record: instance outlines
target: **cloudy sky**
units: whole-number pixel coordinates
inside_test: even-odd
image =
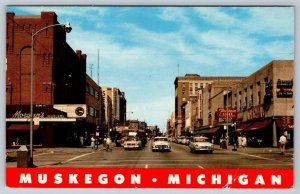
[[[127,114],[127,118],[145,121],[150,125],[158,125],[161,129],[165,129],[167,119],[174,110],[174,96],[175,92],[174,81],[177,75],[183,76],[187,73],[196,73],[202,76],[247,76],[272,60],[287,59],[294,59],[294,7],[132,7],[126,6],[122,7],[88,6],[67,7],[35,6],[9,6],[6,11],[12,11],[19,15],[39,15],[41,11],[55,11],[60,23],[70,22],[73,28],[72,32],[67,35],[67,41],[74,50],[80,50],[87,55],[87,73],[91,75],[91,64],[93,64],[92,78],[97,82],[99,73],[100,85],[118,88],[126,93],[127,109],[132,114]],[[99,51],[99,70],[97,69],[98,63],[98,49]]]

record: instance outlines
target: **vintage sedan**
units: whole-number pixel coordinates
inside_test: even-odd
[[[171,151],[171,147],[167,137],[155,137],[152,144],[152,151]]]
[[[209,153],[213,153],[214,147],[213,149],[213,144],[211,143],[210,142],[208,138],[207,137],[199,136],[200,137],[195,137],[191,138],[190,142],[189,143],[189,147],[192,153],[199,151],[207,152]]]
[[[134,136],[130,136],[124,141],[123,145],[125,150],[132,149],[142,149],[142,143],[140,139],[138,138],[140,137]]]

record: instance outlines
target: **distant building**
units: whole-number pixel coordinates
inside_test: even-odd
[[[120,91],[118,88],[110,87],[102,87],[105,107],[106,116],[105,117],[107,122],[106,125],[110,128],[114,129],[113,128],[118,125],[122,125],[126,123],[126,106],[127,102],[125,97],[125,93]]]
[[[175,134],[175,114],[176,113],[172,112],[169,119],[167,121],[167,134],[171,136],[174,136]]]
[[[231,84],[233,82],[237,82],[241,81],[244,77],[223,77],[225,76],[214,77],[210,76],[210,77],[201,76],[197,74],[186,74],[186,75],[182,77],[183,76],[176,77],[175,82],[174,80],[175,90],[175,116],[176,120],[175,125],[175,136],[181,135],[181,132],[185,130],[185,113],[184,108],[186,103],[191,100],[193,99],[197,99],[197,93],[199,89],[207,87],[208,84],[211,84],[216,81],[222,81],[227,82]],[[198,118],[197,121],[200,122],[200,118]]]

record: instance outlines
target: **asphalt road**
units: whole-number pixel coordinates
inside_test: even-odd
[[[61,167],[104,168],[199,168],[203,169],[210,168],[263,168],[267,169],[270,168],[274,169],[278,168],[283,169],[292,169],[294,164],[293,155],[293,149],[289,149],[285,155],[280,155],[278,148],[247,148],[244,150],[238,148],[238,151],[234,151],[230,148],[226,150],[220,149],[216,146],[213,154],[203,153],[191,153],[188,147],[189,146],[171,143],[172,148],[171,152],[152,152],[149,142],[143,150],[127,150],[125,151],[123,147],[112,147],[111,153],[101,149],[97,150],[93,150],[90,148],[60,148],[38,149],[34,150],[34,164],[40,168],[45,167],[49,168],[53,167],[57,168]],[[6,167],[16,167],[16,160],[7,160]]]

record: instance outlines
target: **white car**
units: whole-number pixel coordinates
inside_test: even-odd
[[[199,151],[203,151],[211,153],[213,153],[214,147],[213,149],[213,144],[211,143],[210,142],[208,138],[207,137],[199,136],[200,137],[195,137],[191,138],[190,142],[189,143],[189,147],[192,153]]]
[[[123,145],[125,150],[132,149],[142,149],[142,144],[141,140],[137,137],[130,136],[124,141],[124,145]]]
[[[169,142],[168,141],[167,137],[155,137],[152,144],[152,151],[171,151],[171,147]]]

